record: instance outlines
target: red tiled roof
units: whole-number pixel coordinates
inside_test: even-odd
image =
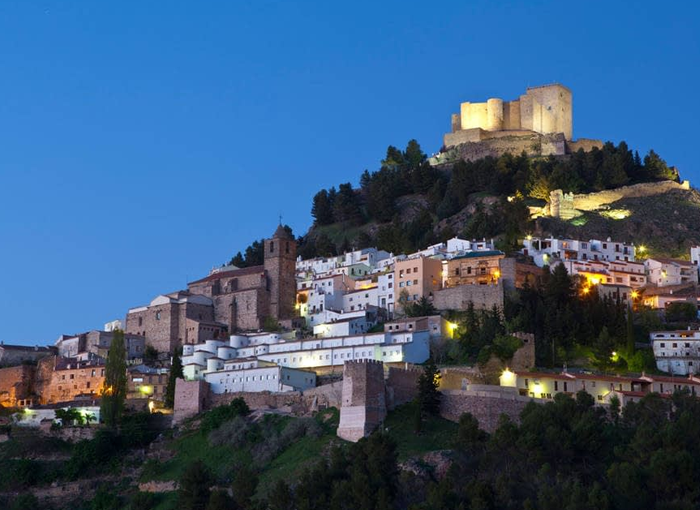
[[[231,271],[223,271],[212,274],[204,278],[188,283],[188,287],[190,285],[212,281],[224,278],[237,277],[244,276],[257,273],[264,273],[264,265],[259,265],[239,269]]]

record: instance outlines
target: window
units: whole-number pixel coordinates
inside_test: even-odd
[[[274,251],[274,241],[270,241],[270,246],[269,244],[270,250],[269,248],[270,253],[273,253]]]
[[[160,320],[161,318],[161,312],[159,311],[157,312],[156,313],[156,320]]]
[[[418,285],[418,281],[416,278],[414,281],[413,279],[413,284],[416,285]]]
[[[406,274],[410,274],[411,272],[411,268],[409,268],[406,270]]]

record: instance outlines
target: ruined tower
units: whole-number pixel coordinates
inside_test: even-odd
[[[294,306],[296,294],[295,266],[296,262],[296,243],[292,235],[287,232],[284,227],[280,224],[270,239],[265,240],[264,247],[264,268],[267,274],[270,296],[270,315],[279,320],[292,318],[294,314]]]

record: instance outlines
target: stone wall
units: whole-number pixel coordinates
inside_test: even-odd
[[[221,394],[210,393],[208,383],[201,381],[185,381],[179,378],[176,385],[175,403],[173,417],[173,424],[181,423],[184,419],[221,405],[227,405],[236,398],[243,398],[251,410],[268,409],[279,409],[286,408],[295,415],[304,415],[324,408],[341,406],[342,392],[342,381],[306,390],[302,392],[295,391],[274,393],[270,392],[236,392]]]
[[[690,187],[688,180],[682,183],[678,183],[673,181],[662,181],[651,183],[643,183],[622,187],[615,189],[586,194],[578,194],[574,195],[573,205],[575,209],[585,211],[595,210],[603,206],[625,198],[634,198],[652,196],[669,192],[675,190],[688,190]]]
[[[574,153],[579,150],[583,150],[585,152],[589,152],[595,148],[602,149],[604,144],[601,140],[580,138],[575,141],[567,140],[566,147],[567,153]]]
[[[470,130],[446,134],[444,143],[449,152],[443,156],[447,160],[453,160],[462,159],[468,161],[473,161],[487,157],[499,157],[506,153],[518,155],[524,152],[530,156],[566,155],[566,140],[563,134],[559,133],[546,135],[535,133],[531,131],[503,131],[494,133],[480,132]],[[443,163],[439,158],[436,163]]]
[[[0,369],[0,406],[11,407],[17,407],[18,401],[28,399],[32,393],[32,383],[36,367],[28,365],[19,365],[19,366]]]
[[[593,193],[581,194],[564,193],[560,190],[554,190],[550,192],[549,214],[553,217],[567,220],[582,214],[581,211],[594,211],[620,200],[628,198],[638,198],[659,195],[675,190],[688,190],[690,186],[689,182],[678,183],[674,181],[660,181],[662,182],[642,183]]]
[[[422,373],[422,369],[416,368],[402,369],[404,368],[389,367],[386,382],[387,404],[388,409],[393,409],[398,406],[411,401],[416,398],[418,391],[417,387],[418,379]]]
[[[465,310],[468,306],[469,302],[473,302],[475,309],[490,309],[495,305],[502,308],[504,297],[502,285],[462,285],[456,287],[444,289],[434,292],[433,301],[433,305],[439,310]]]
[[[457,422],[463,413],[470,413],[478,420],[480,428],[490,433],[496,430],[501,414],[506,414],[513,422],[519,422],[520,414],[530,400],[504,388],[492,386],[483,386],[483,387],[465,391],[455,390],[442,391],[440,415],[449,420]]]

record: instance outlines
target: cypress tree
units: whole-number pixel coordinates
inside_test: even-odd
[[[176,382],[178,378],[183,378],[183,370],[181,358],[182,349],[180,346],[173,357],[164,399],[164,405],[168,408],[173,408],[174,402]]]
[[[101,406],[101,416],[103,421],[107,426],[114,427],[120,422],[124,407],[127,390],[126,357],[124,334],[123,330],[115,330],[114,335],[108,353],[105,369],[105,378]]]

